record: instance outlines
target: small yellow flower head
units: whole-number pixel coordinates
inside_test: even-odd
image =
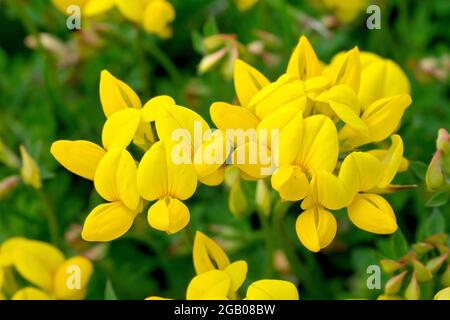
[[[193,253],[193,259],[194,265],[197,275],[192,279],[187,288],[186,297],[187,300],[221,300],[236,299],[238,295],[238,291],[245,281],[247,273],[247,263],[242,260],[230,263],[229,258],[220,246],[214,241],[201,232],[197,231],[194,242]],[[287,281],[277,280],[261,280],[252,283],[247,289],[245,300],[299,300],[297,288],[291,283]],[[153,296],[146,299],[154,300],[163,298]]]
[[[58,249],[44,242],[17,237],[9,239],[3,243],[0,249],[0,271],[4,267],[14,267],[17,272],[28,282],[30,286],[22,288],[15,292],[11,298],[14,300],[31,300],[54,299],[74,300],[83,299],[86,294],[86,289],[93,270],[92,263],[84,257],[78,256],[66,259]],[[2,282],[0,274],[0,287]]]

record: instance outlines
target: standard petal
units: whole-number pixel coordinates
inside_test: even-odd
[[[162,231],[165,231],[170,234],[175,233],[181,230],[189,223],[190,217],[189,209],[184,203],[177,199],[169,197],[164,198],[159,200],[150,207],[148,211],[148,216],[147,216],[149,225],[155,229]]]
[[[241,260],[234,262],[227,266],[224,270],[224,272],[228,274],[230,278],[231,282],[230,290],[230,294],[234,294],[241,287],[245,280],[247,275],[247,271],[248,269],[247,264],[244,260]]]
[[[245,130],[250,129],[256,129],[259,123],[259,119],[250,111],[243,107],[233,105],[223,102],[216,102],[211,105],[210,110],[211,119],[218,128],[223,130],[228,129],[241,129]]]
[[[295,163],[300,165],[306,171],[311,174],[316,170],[324,170],[329,172],[333,171],[336,165],[339,151],[338,137],[336,127],[332,121],[329,118],[322,115],[315,115],[304,119],[303,138],[301,142],[301,146],[298,157]]]
[[[343,84],[347,85],[352,88],[355,92],[359,92],[361,71],[361,66],[359,52],[357,46],[343,55],[341,55],[335,59],[333,59],[327,71],[328,75],[332,78],[335,85]]]
[[[13,238],[14,240],[10,244],[7,240],[2,246],[2,251],[8,251],[12,254],[14,266],[20,275],[31,283],[48,292],[51,292],[53,285],[53,276],[56,271],[64,261],[64,256],[58,249],[44,242],[34,240],[30,240],[22,238]]]
[[[207,272],[200,274],[194,277],[189,284],[187,289],[186,296],[186,300],[223,300],[227,299],[227,296],[231,286],[231,280],[227,273],[223,271],[216,270],[212,270]]]
[[[105,149],[118,148],[126,148],[130,144],[134,137],[141,122],[141,111],[133,108],[125,108],[127,109],[120,110],[116,112],[108,118],[103,127],[102,136],[102,142]]]
[[[252,97],[264,87],[271,82],[261,73],[256,69],[250,65],[239,59],[237,59],[234,66],[234,85],[237,97],[238,97],[239,101],[242,106],[248,106],[249,103]]]
[[[317,57],[316,54],[309,41],[305,36],[301,36],[297,45],[289,60],[287,69],[287,73],[291,74],[295,76],[301,80],[306,80],[321,74],[321,66],[320,62]]]
[[[81,235],[84,240],[89,241],[103,241],[101,242],[111,241],[120,237],[128,231],[132,225],[137,213],[130,210],[120,201],[102,204],[95,207],[86,218]]]
[[[296,222],[296,229],[297,235],[302,244],[311,251],[317,252],[326,247],[331,243],[335,236],[337,229],[337,225],[335,217],[328,211],[320,207],[314,207],[307,210],[300,214]]]
[[[54,287],[53,291],[57,299],[70,300],[79,300],[85,298],[87,286],[93,271],[93,267],[91,261],[84,257],[80,256],[76,256],[68,259],[59,267],[55,274]]]
[[[305,174],[299,166],[282,166],[274,172],[271,178],[272,187],[279,192],[280,196],[283,200],[293,201],[297,201],[302,199],[308,194],[309,188],[309,183],[307,178]]]
[[[229,259],[223,249],[213,240],[201,232],[197,231],[195,236],[193,248],[193,262],[197,275],[211,270],[217,269],[224,270],[230,263]]]
[[[353,224],[361,229],[372,233],[381,234],[393,234],[397,229],[396,217],[389,203],[381,196],[374,194],[358,194],[348,208],[347,207],[348,215]]]
[[[68,170],[82,177],[90,180],[94,180],[95,171],[101,159],[102,159],[106,152],[103,148],[91,142],[83,140],[69,141],[71,140],[58,140],[52,144],[50,151],[51,153],[60,164]]]
[[[381,179],[378,184],[378,188],[384,188],[388,186],[394,178],[400,167],[403,157],[403,141],[399,135],[392,135],[391,138],[392,143],[386,154],[384,156],[381,161],[382,167],[382,174]]]
[[[297,288],[289,281],[277,280],[261,280],[254,282],[248,287],[246,295],[246,300],[298,300],[299,296]]]
[[[141,103],[139,98],[137,95],[127,84],[113,76],[109,71],[105,70],[101,71],[100,84],[100,98],[103,110],[107,118],[108,118],[114,113],[119,110],[127,108],[141,108]]]

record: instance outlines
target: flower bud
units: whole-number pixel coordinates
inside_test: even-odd
[[[442,285],[445,287],[446,287],[450,286],[450,265],[448,265],[446,270],[445,271],[442,275],[441,280]]]
[[[418,281],[417,281],[415,273],[413,273],[413,275],[409,284],[405,291],[404,295],[407,300],[419,300],[420,298],[420,287]]]
[[[36,189],[40,189],[42,185],[41,182],[40,170],[34,160],[29,154],[23,145],[20,146],[20,151],[22,159],[22,163],[21,174],[23,181],[27,184],[35,188]]]
[[[199,64],[198,69],[198,73],[202,74],[208,71],[216,65],[223,59],[227,52],[227,48],[223,48],[213,53],[209,54],[202,58]]]
[[[242,187],[240,180],[236,179],[231,188],[229,196],[229,208],[232,214],[237,217],[241,217],[250,211],[250,205]]]
[[[425,242],[429,243],[435,246],[442,245],[446,243],[448,235],[446,234],[435,234],[425,239]]]
[[[434,155],[430,163],[426,172],[425,180],[428,190],[433,191],[440,189],[444,184],[444,175],[441,167],[442,159],[442,153],[439,149]]]
[[[447,131],[446,129],[442,128],[438,130],[438,137],[436,141],[436,148],[441,151],[445,154],[450,154],[450,135]]]
[[[384,272],[389,274],[394,272],[398,270],[404,266],[402,263],[394,260],[388,259],[384,259],[380,261],[381,266]]]
[[[446,253],[438,257],[432,259],[428,261],[427,265],[426,263],[426,268],[432,272],[432,273],[436,273],[441,267],[446,260],[448,256],[448,254]]]
[[[412,247],[415,252],[419,255],[421,255],[425,254],[430,251],[433,247],[431,244],[423,242],[418,242],[420,243],[413,244]]]
[[[392,295],[398,293],[402,287],[403,281],[408,272],[409,271],[403,271],[403,272],[389,279],[385,286],[385,294],[388,295]]]
[[[428,281],[432,279],[432,274],[430,270],[425,267],[422,263],[415,259],[413,261],[414,270],[416,277],[416,279],[420,282],[424,282]]]
[[[20,182],[20,177],[18,176],[9,176],[0,181],[0,199],[4,198],[5,197],[15,189],[16,187]]]
[[[266,182],[262,179],[261,179],[257,181],[255,200],[255,201],[257,208],[262,214],[266,216],[270,215],[271,209],[271,204],[270,191],[267,186]]]

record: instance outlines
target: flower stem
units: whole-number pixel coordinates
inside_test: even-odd
[[[269,224],[268,218],[259,210],[257,210],[259,219],[262,227],[263,236],[267,252],[268,252],[268,260],[266,264],[267,268],[265,271],[267,277],[272,277],[274,273],[274,269],[273,265],[274,261],[274,254],[275,250],[273,238],[272,233],[272,231]]]
[[[44,207],[44,215],[48,223],[49,231],[52,244],[57,245],[58,245],[59,236],[58,233],[58,225],[56,213],[52,202],[47,193],[41,189],[38,190],[39,197],[40,197]]]

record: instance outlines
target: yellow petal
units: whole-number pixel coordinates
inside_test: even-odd
[[[111,115],[105,123],[103,128],[102,135],[102,142],[105,149],[118,148],[126,148],[131,142],[136,133],[140,123],[141,123],[141,115],[140,110],[132,108],[125,108],[127,109],[120,110]]]
[[[230,293],[231,294],[235,293],[241,287],[245,280],[247,275],[247,271],[248,269],[247,264],[244,260],[240,260],[235,262],[234,262],[227,266],[224,270],[225,273],[227,273],[231,280]]]
[[[445,288],[436,293],[436,294],[433,299],[436,300],[450,300],[450,287],[446,288]]]
[[[194,277],[189,284],[187,289],[186,296],[186,300],[221,300],[226,299],[231,286],[231,280],[227,273],[217,270],[212,270],[207,272],[200,274]]]
[[[383,188],[389,185],[397,173],[401,163],[403,156],[403,141],[399,135],[392,135],[391,138],[392,142],[391,146],[381,161],[382,165],[382,175],[381,179],[378,184],[378,187]]]
[[[193,248],[193,261],[196,273],[199,274],[212,270],[218,269],[223,270],[230,264],[230,262],[226,254],[220,246],[213,240],[201,232],[197,231],[195,236]]]
[[[359,92],[361,71],[361,66],[358,47],[355,47],[344,55],[338,58],[333,60],[330,65],[328,70],[329,75],[333,81],[335,85],[342,84],[347,85],[352,88],[355,92]]]
[[[317,170],[322,170],[332,172],[336,165],[339,149],[337,132],[336,127],[334,124],[329,118],[322,115],[316,115],[304,119],[303,136],[298,157],[295,163],[299,165],[310,174]]]
[[[86,218],[81,235],[84,240],[89,241],[110,241],[119,238],[129,230],[133,223],[136,213],[130,210],[120,201],[102,204],[95,207]]]
[[[87,17],[88,17],[100,14],[110,10],[114,7],[114,0],[108,0],[96,1],[89,0],[85,1],[87,2],[83,9],[83,14]]]
[[[355,192],[363,192],[368,191],[375,187],[380,182],[382,171],[382,164],[377,158],[370,154],[365,152],[353,152],[344,159],[340,169],[339,176],[340,181],[346,185],[349,189]]]
[[[164,198],[159,200],[150,207],[148,211],[148,216],[147,216],[149,225],[155,229],[162,231],[165,231],[170,234],[175,233],[181,230],[188,224],[190,219],[190,215],[188,207],[182,202],[178,199],[169,197]]]
[[[41,290],[33,287],[25,287],[16,292],[11,299],[14,300],[52,300],[52,299],[48,294]]]
[[[374,102],[368,107],[364,111],[361,117],[369,129],[369,138],[361,136],[351,128],[345,126],[340,132],[340,140],[346,140],[350,144],[355,147],[371,142],[375,142],[382,141],[393,133],[398,127],[402,117],[406,109],[411,103],[411,99],[409,95],[404,94],[402,95],[394,96],[381,99]]]
[[[250,111],[248,109],[241,107],[222,102],[216,102],[211,105],[210,110],[211,119],[217,127],[217,128],[225,130],[226,129],[254,129],[258,126],[259,122],[258,118]]]
[[[141,23],[141,22],[143,18],[143,14],[147,5],[149,2],[149,0],[136,0],[132,1],[126,0],[115,0],[116,5],[122,15],[127,19],[133,22],[137,23]]]
[[[360,55],[362,67],[361,78],[361,83],[359,93],[359,97],[365,108],[375,101],[382,98],[402,94],[410,94],[410,86],[408,78],[401,68],[394,62],[388,59],[384,59],[372,53],[365,52],[361,52]]]
[[[87,3],[91,1],[92,0],[52,0],[53,5],[65,14],[69,14],[67,11],[68,7],[72,6],[70,5],[74,5],[78,6],[83,9]]]
[[[271,153],[269,149],[264,144],[258,143],[254,141],[249,142],[244,144],[237,147],[233,152],[231,156],[234,165],[251,177],[257,179],[265,177],[271,174],[273,170],[272,167]]]
[[[321,74],[321,66],[313,48],[308,40],[305,36],[301,36],[297,45],[289,60],[287,69],[287,73],[294,75],[301,80],[306,80]]]
[[[335,236],[337,229],[337,225],[335,217],[330,212],[319,207],[313,207],[313,208],[305,211],[298,216],[296,223],[296,230],[298,238],[305,247],[311,251],[317,252],[326,247],[331,243]]]
[[[292,201],[297,201],[303,199],[307,194],[309,190],[309,183],[307,178],[305,174],[299,166],[282,166],[274,172],[271,178],[272,187],[279,192],[281,198],[285,200]]]
[[[151,296],[144,299],[147,300],[173,300],[171,299],[157,296]]]
[[[95,171],[100,161],[106,153],[104,149],[97,145],[91,142],[82,140],[71,141],[67,140],[58,140],[52,144],[50,151],[51,153],[60,164],[68,170],[80,176],[90,180],[94,180]]]
[[[109,71],[105,70],[101,71],[100,86],[100,98],[103,110],[107,118],[108,118],[114,113],[119,110],[127,108],[141,108],[141,103],[139,98],[137,95],[127,84],[113,76]]]
[[[194,158],[194,167],[196,172],[198,176],[207,176],[212,174],[222,166],[225,162],[229,155],[231,151],[231,141],[228,140],[224,131],[218,130],[217,129],[207,137],[204,137],[203,143],[200,148],[195,151]]]
[[[237,59],[234,66],[234,84],[235,90],[241,106],[248,106],[249,103],[252,97],[264,87],[271,82],[261,73],[256,69],[250,65],[239,59]]]
[[[297,288],[289,281],[277,280],[265,280],[267,279],[254,282],[248,287],[246,295],[246,300],[298,300],[299,296]]]
[[[305,199],[304,203],[302,203],[302,208],[309,209],[311,204],[318,204],[330,210],[337,210],[349,205],[355,195],[356,191],[355,189],[349,188],[337,177],[330,173],[325,171],[317,171],[314,175],[311,181],[309,197],[313,199]]]
[[[144,30],[149,33],[155,34],[162,38],[169,38],[172,34],[172,30],[170,24],[175,18],[175,10],[169,1],[161,0],[154,0],[149,2],[144,11],[143,24]]]
[[[266,86],[262,89],[253,97],[249,103],[249,109],[254,111],[258,119],[263,119],[281,107],[296,107],[299,111],[303,111],[306,107],[306,95],[304,91],[302,82],[293,76],[288,74],[284,74],[276,81]]]
[[[40,171],[35,161],[29,154],[25,147],[21,144],[20,151],[22,160],[21,175],[24,182],[29,185],[37,189],[40,189],[42,185]]]
[[[226,166],[224,165],[217,170],[215,171],[211,174],[204,176],[199,176],[197,177],[200,182],[208,186],[216,186],[220,184],[224,181],[225,175],[225,170]]]
[[[87,286],[93,271],[92,263],[86,258],[81,256],[77,256],[68,259],[59,267],[55,274],[54,293],[58,299],[71,300],[77,300],[85,298]]]
[[[388,151],[387,149],[372,149],[365,152],[374,156],[381,161],[384,159]],[[409,161],[407,158],[403,157],[402,158],[400,165],[398,169],[398,172],[403,172],[408,170],[409,166]]]
[[[397,229],[396,217],[389,203],[381,196],[374,194],[358,194],[348,208],[348,215],[353,224],[359,228],[366,231],[378,234],[389,234],[394,233]]]
[[[146,102],[142,109],[142,113],[143,119],[146,123],[147,122],[155,121],[157,116],[158,110],[161,108],[168,108],[176,105],[175,100],[171,97],[166,95],[162,95],[160,96],[156,96]]]
[[[137,172],[137,188],[140,195],[147,200],[151,200],[161,199],[166,196],[170,196],[182,200],[188,199],[195,191],[197,184],[197,177],[192,163],[174,163],[177,157],[173,153],[173,145],[167,141],[159,141],[152,146],[144,155],[139,165]]]
[[[2,256],[4,252],[12,258],[12,261],[16,269],[21,276],[31,283],[48,292],[51,292],[53,285],[53,276],[57,269],[64,261],[64,256],[58,249],[44,242],[34,240],[30,240],[22,238],[13,238],[11,242],[7,241],[2,245]]]

